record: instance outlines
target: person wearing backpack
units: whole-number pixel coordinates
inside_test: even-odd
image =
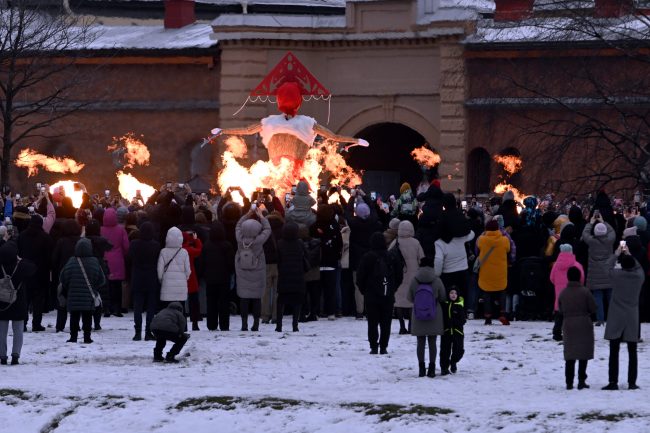
[[[181,231],[177,227],[172,227],[167,231],[165,247],[160,252],[157,264],[157,275],[161,284],[160,295],[160,300],[165,306],[172,302],[179,302],[182,306],[187,299],[188,293],[188,280],[191,274],[191,268],[187,251],[182,247],[183,243],[183,236]]]
[[[395,292],[399,284],[397,283],[403,272],[401,264],[388,253],[382,232],[374,232],[370,238],[370,250],[361,257],[357,273],[357,284],[361,293],[364,297],[366,311],[368,323],[368,338],[371,350],[369,354],[387,354],[387,347],[389,342],[393,308],[395,301]]]
[[[28,314],[27,289],[23,283],[29,280],[37,273],[37,267],[29,260],[18,260],[18,249],[16,243],[10,240],[0,246],[0,270],[2,274],[0,278],[0,290],[5,296],[10,295],[7,299],[3,297],[0,301],[0,364],[7,365],[7,338],[10,320],[13,331],[13,341],[11,355],[11,365],[18,365],[23,343],[23,335],[25,323]],[[12,297],[14,302],[2,302],[2,300],[11,301]],[[15,295],[8,294],[15,291]]]
[[[237,288],[237,293],[240,298],[240,310],[242,322],[241,331],[248,331],[248,314],[252,311],[254,322],[251,331],[258,331],[261,312],[261,300],[264,293],[266,282],[266,266],[263,246],[272,232],[269,222],[263,215],[260,209],[252,206],[250,211],[238,221],[235,231],[238,246],[235,258],[235,264]]]
[[[417,355],[419,366],[419,377],[427,376],[431,378],[435,377],[435,362],[437,354],[437,336],[443,336],[444,330],[443,314],[441,303],[446,302],[446,295],[444,285],[435,272],[433,266],[433,258],[427,257],[420,260],[420,266],[410,284],[408,299],[413,302],[411,334],[417,337]],[[429,361],[428,372],[425,367],[425,348],[428,343],[429,350]]]
[[[443,305],[443,313],[444,333],[441,338],[441,348],[440,359],[441,375],[448,375],[450,372],[455,374],[457,371],[457,363],[462,359],[464,352],[464,332],[463,328],[466,321],[464,307],[464,300],[455,286],[451,286],[448,295],[448,299]]]
[[[409,221],[400,221],[398,228],[398,238],[389,246],[389,251],[393,251],[394,247],[400,251],[394,251],[395,254],[401,254],[402,260],[404,264],[404,275],[395,295],[395,308],[400,325],[400,329],[399,334],[409,334],[411,329],[410,319],[411,315],[410,311],[413,306],[407,295],[410,287],[411,282],[417,273],[420,261],[425,255],[420,243],[414,236],[415,232],[413,224]],[[409,319],[408,328],[405,324],[405,317]]]

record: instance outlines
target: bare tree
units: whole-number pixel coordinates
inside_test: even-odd
[[[495,85],[508,96],[499,100],[516,114],[513,121],[519,129],[517,140],[535,142],[535,161],[546,167],[562,167],[562,163],[578,168],[577,173],[569,174],[562,169],[547,170],[544,174],[547,185],[566,193],[573,194],[607,186],[615,190],[650,189],[650,19],[643,10],[635,7],[632,1],[619,3],[623,13],[618,17],[602,17],[592,3],[562,0],[547,0],[537,7],[534,17],[522,21],[502,22],[487,22],[478,29],[475,40],[480,42],[513,43],[536,49],[551,48],[574,52],[571,56],[551,56],[532,59],[511,59],[498,71]]]
[[[50,137],[55,135],[53,125],[59,120],[81,109],[86,103],[73,100],[73,95],[85,81],[81,71],[75,65],[77,59],[95,36],[87,19],[71,15],[63,2],[54,5],[46,1],[12,0],[0,5],[0,120],[2,128],[2,151],[0,161],[0,180],[3,185],[7,185],[12,164],[12,150],[16,145],[25,143],[36,137]]]

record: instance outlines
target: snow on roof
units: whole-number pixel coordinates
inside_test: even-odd
[[[257,5],[281,5],[294,6],[317,7],[337,7],[344,8],[346,1],[344,0],[248,0],[244,1],[240,0],[195,0],[199,3],[222,5],[227,5],[247,3],[248,6]]]
[[[293,15],[240,14],[224,14],[212,21],[212,26],[218,31],[219,28],[230,27],[253,27],[276,28],[336,29],[344,29],[346,24],[345,16]]]
[[[466,21],[479,19],[480,14],[487,13],[494,13],[495,5],[493,0],[420,0],[418,7],[418,16],[417,23],[421,25],[431,24],[435,22],[452,21]]]
[[[581,42],[628,40],[650,41],[650,26],[646,20],[631,16],[615,19],[600,19],[590,18],[588,22],[581,19],[561,18],[536,18],[518,22],[496,22],[492,20],[484,20],[480,22],[475,33],[467,38],[465,43],[470,44],[526,43]]]
[[[109,26],[101,25],[93,26],[94,38],[87,45],[78,48],[91,50],[110,49],[171,49],[208,48],[217,45],[218,41],[210,38],[212,31],[211,25],[204,23],[195,23],[179,29],[165,29],[162,25],[150,26]]]

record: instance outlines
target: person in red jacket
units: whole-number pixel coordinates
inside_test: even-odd
[[[199,331],[198,322],[201,318],[199,299],[199,286],[195,266],[195,259],[201,255],[202,249],[202,242],[197,236],[196,232],[183,232],[183,247],[188,253],[190,262],[191,272],[190,278],[188,280],[188,297],[190,312],[190,318],[192,322],[192,331]]]

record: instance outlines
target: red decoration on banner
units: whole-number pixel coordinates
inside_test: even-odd
[[[288,52],[274,68],[250,94],[251,97],[262,96],[276,96],[279,88],[282,84],[290,82],[295,82],[300,88],[302,96],[328,97],[332,94],[327,90],[291,52]]]

